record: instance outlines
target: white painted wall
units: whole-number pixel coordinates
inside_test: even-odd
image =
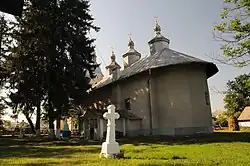
[[[244,127],[250,127],[250,121],[246,122],[239,122],[239,126]]]

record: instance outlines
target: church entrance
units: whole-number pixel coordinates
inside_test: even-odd
[[[94,140],[94,136],[95,132],[94,134],[94,128],[90,128],[90,140]]]
[[[97,135],[96,131],[98,130],[97,119],[89,119],[89,129],[88,127],[89,133],[89,137],[87,137],[91,140],[93,140],[97,139],[98,136]]]

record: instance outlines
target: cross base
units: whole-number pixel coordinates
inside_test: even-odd
[[[120,154],[120,148],[118,143],[116,142],[103,142],[102,144],[102,148],[101,152],[100,157],[110,158],[114,158]]]

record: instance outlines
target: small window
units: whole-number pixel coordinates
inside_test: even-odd
[[[205,92],[205,99],[206,105],[210,105],[209,93],[207,92]]]
[[[125,100],[125,107],[127,110],[131,110],[131,100],[132,99],[128,98],[126,99]]]

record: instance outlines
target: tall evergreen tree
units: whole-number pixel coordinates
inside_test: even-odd
[[[67,114],[70,101],[79,104],[89,88],[90,78],[95,76],[93,71],[97,66],[94,61],[94,46],[93,44],[94,40],[87,37],[88,32],[92,29],[97,31],[100,29],[93,25],[93,19],[89,12],[89,2],[80,0],[67,0],[53,1],[45,0],[41,1],[33,0],[25,1],[25,6],[22,18],[17,19],[16,30],[13,36],[17,45],[12,54],[7,57],[7,61],[5,67],[9,66],[8,78],[9,88],[17,90],[10,95],[17,107],[21,107],[32,113],[36,107],[37,113],[40,109],[40,105],[42,101],[47,104],[50,129],[53,133],[53,123],[55,116],[59,122],[61,114]],[[57,129],[61,126],[59,123]]]

